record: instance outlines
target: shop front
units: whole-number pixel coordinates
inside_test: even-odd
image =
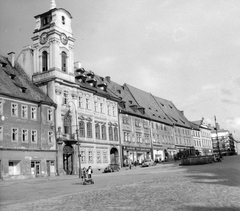
[[[122,150],[123,154],[123,162],[122,160],[123,166],[127,166],[136,162],[137,164],[141,164],[144,160],[149,159],[151,159],[151,148],[139,147],[131,147],[123,146]]]

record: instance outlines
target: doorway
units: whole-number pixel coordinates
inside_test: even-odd
[[[72,146],[70,145],[65,145],[63,149],[63,168],[66,174],[69,175],[73,174],[73,160],[74,150]]]
[[[119,154],[118,150],[114,147],[112,149],[111,147],[110,154],[110,163],[113,164],[119,164]]]

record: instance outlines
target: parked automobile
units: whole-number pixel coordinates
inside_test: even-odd
[[[152,159],[148,159],[142,162],[142,167],[146,167],[156,165],[156,164]]]
[[[110,164],[104,169],[104,173],[118,171],[120,170],[120,168],[118,164]]]

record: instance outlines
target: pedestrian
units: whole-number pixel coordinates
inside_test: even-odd
[[[86,170],[85,166],[82,170],[82,180],[85,180],[86,178]]]
[[[91,175],[93,172],[91,166],[89,166],[87,170],[88,178],[91,179]]]

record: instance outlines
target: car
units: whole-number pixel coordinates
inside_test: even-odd
[[[155,163],[152,159],[148,159],[144,161],[143,160],[142,167],[146,167],[155,165]]]
[[[104,169],[104,173],[118,171],[120,170],[120,168],[118,164],[110,164]]]

